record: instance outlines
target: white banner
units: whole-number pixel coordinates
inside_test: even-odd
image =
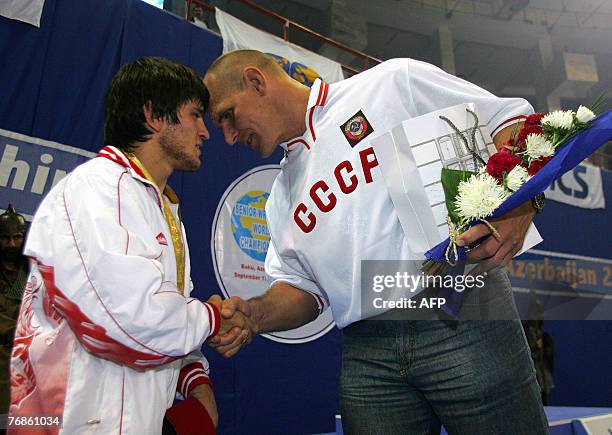
[[[19,20],[37,27],[40,27],[40,20],[44,4],[44,0],[2,0],[0,3],[0,15],[12,19]]]
[[[549,199],[582,208],[594,209],[601,208],[605,208],[605,201],[600,168],[587,164],[580,164],[571,171],[568,172],[554,182],[545,192],[546,199]]]
[[[342,71],[340,64],[268,33],[251,26],[216,7],[216,18],[223,40],[223,53],[239,49],[255,49],[274,56],[289,75],[300,82],[308,86],[312,85],[317,77],[327,82],[335,82],[343,79]]]

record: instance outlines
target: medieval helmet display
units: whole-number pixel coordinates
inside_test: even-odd
[[[7,210],[0,215],[0,235],[4,235],[12,238],[16,234],[24,234],[26,229],[26,222],[25,218],[21,214],[17,213],[15,209],[12,204],[9,204]]]

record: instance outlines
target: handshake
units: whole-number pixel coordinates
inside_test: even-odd
[[[217,351],[217,352],[228,359],[240,351],[242,347],[251,342],[253,338],[258,332],[258,327],[252,316],[252,312],[249,302],[235,296],[223,301],[219,295],[213,295],[207,302],[219,308],[221,325],[217,334],[208,340],[208,345]]]

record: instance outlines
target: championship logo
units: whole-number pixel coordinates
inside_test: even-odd
[[[374,131],[371,125],[361,110],[360,110],[348,120],[340,127],[345,137],[351,146],[353,147],[368,135]]]
[[[265,260],[270,241],[270,232],[267,224],[265,208],[273,182],[280,170],[279,165],[266,165],[252,169],[234,181],[227,189],[221,198],[213,221],[211,242],[213,265],[219,287],[226,297],[237,296],[247,299],[264,294],[272,282],[265,272]],[[262,336],[278,342],[296,344],[312,341],[326,334],[334,325],[331,310],[327,310],[314,321],[299,328],[287,331],[265,334]]]
[[[265,205],[270,193],[259,190],[246,192],[236,203],[232,209],[231,220],[231,230],[238,247],[251,258],[260,262],[264,262],[268,247],[270,238],[265,215]]]

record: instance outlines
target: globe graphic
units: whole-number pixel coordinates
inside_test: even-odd
[[[316,79],[321,77],[315,70],[299,62],[290,62],[287,58],[271,53],[265,53],[274,58],[290,77],[311,88]]]
[[[265,206],[270,193],[263,191],[250,191],[245,194],[237,201],[232,210],[231,219],[231,229],[235,240],[241,250],[251,258],[264,263],[270,239],[265,214]]]

